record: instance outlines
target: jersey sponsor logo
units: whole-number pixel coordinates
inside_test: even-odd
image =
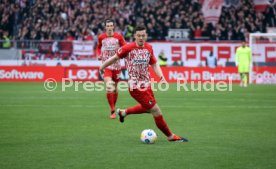
[[[132,60],[131,60],[134,65],[139,64],[148,64],[150,59],[150,54],[148,50],[146,49],[135,49],[137,50],[132,50],[130,53]]]
[[[118,39],[111,37],[113,38],[105,38],[102,42],[102,49],[103,51],[108,50],[115,50],[119,47],[119,43]]]
[[[116,54],[116,51],[112,50],[106,50],[108,51],[103,51],[102,54],[104,56],[112,56]],[[107,57],[107,59],[108,59],[108,58]]]
[[[133,62],[135,64],[147,64],[148,63],[148,59],[134,59]]]

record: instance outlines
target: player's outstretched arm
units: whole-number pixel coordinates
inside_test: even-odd
[[[115,55],[111,57],[103,63],[100,67],[100,71],[102,71],[107,67],[116,62],[119,58],[116,53]]]
[[[165,80],[161,69],[159,65],[155,63],[156,64],[151,65],[154,71],[158,76],[159,77],[161,82],[166,82],[166,80]]]

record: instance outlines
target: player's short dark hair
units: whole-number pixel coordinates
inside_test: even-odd
[[[106,19],[104,23],[106,25],[108,23],[113,23],[114,26],[114,22],[115,23],[113,19]]]
[[[136,27],[134,31],[135,34],[137,31],[141,31],[146,30],[146,27],[143,25],[140,25],[136,26]]]

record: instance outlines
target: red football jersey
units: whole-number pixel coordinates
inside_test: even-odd
[[[118,33],[114,32],[113,36],[109,36],[105,33],[99,35],[98,37],[97,54],[99,58],[100,56],[103,64],[107,59],[108,59],[114,55],[116,54],[117,49],[124,45],[125,45],[125,41],[122,35]],[[121,68],[120,61],[118,61],[108,67],[108,69],[115,70],[121,70]]]
[[[149,65],[155,64],[157,61],[154,55],[153,50],[151,45],[147,43],[144,44],[144,47],[140,47],[134,42],[124,46],[119,49],[118,48],[117,54],[119,58],[125,58],[127,70],[128,70],[129,78],[129,86],[132,88],[146,87],[150,85]]]

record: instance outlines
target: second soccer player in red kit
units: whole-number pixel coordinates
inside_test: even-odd
[[[105,26],[106,32],[98,36],[97,55],[99,60],[105,61],[111,57],[116,53],[117,49],[124,45],[125,45],[125,41],[122,35],[118,33],[114,32],[114,21],[109,19],[105,21]],[[117,84],[120,78],[121,71],[121,67],[119,59],[107,68],[103,76],[104,77],[104,81],[106,85],[106,95],[110,108],[111,115],[109,117],[113,119],[116,118],[115,108],[117,99],[118,97]]]
[[[110,65],[116,62],[120,59],[125,58],[128,72],[129,76],[129,90],[130,94],[139,104],[121,111],[119,108],[116,113],[119,115],[120,122],[124,122],[125,117],[132,114],[151,113],[154,119],[157,126],[167,137],[168,141],[183,142],[187,142],[188,140],[173,133],[169,128],[156,101],[150,85],[149,64],[153,68],[154,72],[158,75],[161,81],[165,82],[162,71],[157,63],[155,56],[154,57],[152,46],[146,42],[147,38],[146,28],[143,26],[137,26],[135,30],[135,42],[127,44],[119,49],[118,50],[115,55],[110,58],[103,63],[100,68],[100,71],[106,71],[105,68]]]

